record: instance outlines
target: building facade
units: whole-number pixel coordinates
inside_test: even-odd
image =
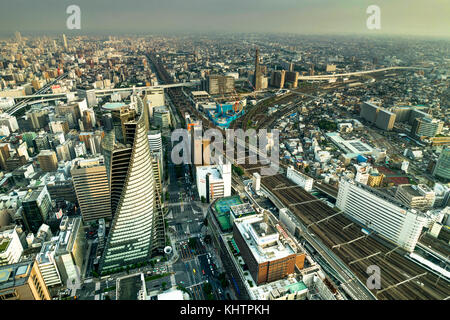
[[[420,212],[406,208],[394,198],[390,198],[386,195],[360,183],[343,179],[340,182],[336,205],[341,210],[347,215],[384,238],[398,245],[407,251],[412,252],[415,247],[423,228],[426,223],[426,217]]]
[[[84,222],[88,221],[97,220],[103,218],[110,221],[112,217],[111,204],[111,197],[109,184],[103,157],[95,157],[97,158],[85,159],[75,159],[72,165],[71,170],[73,182],[81,212]]]
[[[130,155],[123,181],[121,186],[117,185],[115,192],[120,195],[114,209],[113,219],[103,255],[101,259],[99,269],[103,272],[131,265],[137,262],[146,261],[155,253],[161,253],[165,245],[165,235],[163,215],[161,208],[160,196],[156,190],[144,114],[146,112],[141,99],[137,97],[137,106],[140,113],[137,119],[126,123],[126,140],[132,147],[127,151]],[[113,179],[116,170],[113,158],[111,172],[111,179]]]

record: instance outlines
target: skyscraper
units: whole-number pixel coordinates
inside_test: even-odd
[[[83,219],[83,221],[90,221],[104,218],[110,221],[111,217],[111,205],[109,185],[103,157],[95,157],[97,158],[85,159],[75,159],[71,169],[71,173],[78,201]]]
[[[133,96],[137,101],[138,112],[135,119],[125,123],[125,139],[127,146],[118,144],[112,154],[111,163],[111,201],[113,213],[113,220],[104,252],[100,262],[100,268],[101,272],[109,271],[115,269],[128,266],[135,263],[147,260],[155,253],[161,253],[165,245],[165,235],[163,215],[161,205],[160,195],[157,190],[153,173],[152,160],[148,140],[144,113],[147,112],[140,97]]]
[[[53,150],[41,150],[37,157],[38,163],[39,163],[42,170],[46,172],[52,172],[57,170],[58,168],[58,162],[56,154]]]
[[[261,85],[262,80],[262,76],[261,67],[259,64],[259,50],[260,49],[256,48],[255,59],[255,66],[254,79],[253,84],[255,91],[261,90],[262,84]]]
[[[437,162],[435,167],[433,171],[433,175],[441,178],[445,180],[450,181],[450,147],[445,147],[442,151]]]
[[[23,214],[22,214],[26,230],[30,232],[36,233],[41,225],[47,220],[49,213],[51,209],[51,199],[46,186],[42,186],[35,190],[30,189],[22,200]]]
[[[66,36],[67,35],[63,34],[63,41],[65,50],[69,49],[68,48],[68,45]]]

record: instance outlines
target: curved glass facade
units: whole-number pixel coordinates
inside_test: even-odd
[[[164,222],[160,202],[160,197],[155,187],[155,179],[153,173],[152,160],[148,141],[144,115],[142,112],[137,120],[126,123],[127,136],[127,143],[130,143],[131,148],[118,149],[113,151],[111,161],[111,187],[113,210],[114,215],[105,250],[99,267],[102,272],[129,265],[149,259],[153,253],[162,251],[165,244]],[[138,97],[138,105],[143,103]],[[128,136],[134,130],[133,137]]]

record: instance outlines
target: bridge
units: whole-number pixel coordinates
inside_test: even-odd
[[[56,79],[51,82],[47,84],[32,95],[26,96],[27,98],[24,100],[16,104],[5,112],[9,114],[10,115],[12,115],[23,108],[27,106],[30,101],[34,99],[35,96],[38,96],[45,93],[46,91],[50,89],[52,85],[53,85],[63,78],[67,77],[68,73],[67,72],[55,78]],[[20,97],[15,98],[16,99]]]
[[[15,113],[31,104],[34,104],[42,102],[59,100],[60,99],[68,99],[68,94],[73,94],[77,95],[76,92],[52,93],[45,93],[54,83],[63,78],[64,74],[56,79],[51,83],[47,85],[32,95],[14,97],[15,100],[24,99],[24,100],[18,103],[5,112],[11,115]],[[99,96],[109,95],[115,92],[131,91],[130,93],[134,91],[141,91],[153,89],[164,89],[178,87],[190,87],[199,85],[201,83],[197,81],[190,82],[171,84],[151,86],[118,88],[108,89],[101,89],[95,90],[95,94]],[[35,99],[42,99],[38,100],[33,101]],[[45,100],[41,100],[45,98]]]
[[[379,72],[394,70],[426,70],[426,68],[414,67],[403,67],[397,66],[395,67],[389,67],[385,68],[368,70],[362,71],[350,72],[338,74],[323,75],[309,76],[299,76],[298,80],[327,80],[332,78],[348,76],[355,76]]]
[[[6,111],[8,114],[12,115],[28,105],[29,105],[29,102],[37,98],[55,98],[52,100],[56,100],[59,98],[67,98],[67,93],[56,93],[48,94],[46,93],[54,83],[66,77],[69,73],[65,73],[58,77],[53,81],[42,88],[32,95],[15,97],[15,99],[24,99]],[[361,71],[351,72],[337,74],[310,76],[299,76],[298,80],[326,80],[338,77],[351,76],[356,76],[360,75],[393,70],[426,70],[426,68],[414,67],[403,67],[398,66],[394,67],[391,67]],[[140,90],[139,91],[155,89],[164,89],[180,87],[191,87],[199,85],[201,81],[197,81],[151,86],[118,88],[106,89],[98,89],[94,91],[96,95],[102,96],[111,94],[115,92]]]

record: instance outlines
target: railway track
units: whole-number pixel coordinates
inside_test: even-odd
[[[360,227],[342,214],[337,214],[326,222],[312,225],[309,229],[351,269],[362,282],[366,283],[368,275],[366,271],[368,266],[377,265],[381,271],[381,293],[377,294],[377,290],[371,290],[379,299],[392,299],[397,300],[420,299],[424,300],[433,299],[443,300],[450,295],[450,288],[445,279],[440,279],[440,285],[435,285],[439,277],[405,257],[402,249],[388,254],[393,249],[368,236],[355,242],[335,247],[338,244],[342,244],[364,236]],[[287,207],[297,216],[305,226],[323,219],[337,212],[321,201],[307,202],[315,199],[315,197],[295,185],[282,175],[262,177],[262,184],[268,189]],[[426,274],[414,280],[401,284],[397,287],[389,287],[425,273]],[[281,186],[292,186],[292,188],[286,188],[277,192],[276,188]],[[377,253],[379,254],[366,259],[362,259]],[[292,206],[292,205],[303,202],[307,203]]]

